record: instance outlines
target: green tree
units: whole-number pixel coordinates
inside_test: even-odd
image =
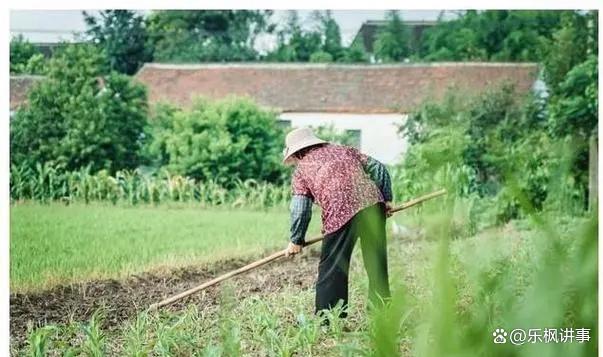
[[[152,110],[152,114],[150,117],[150,124],[145,129],[145,136],[149,138],[146,143],[143,149],[143,154],[145,158],[145,163],[155,168],[159,168],[168,165],[170,157],[167,148],[167,142],[172,135],[174,116],[184,110],[169,103],[161,103],[155,104]]]
[[[261,33],[272,32],[272,26],[267,22],[272,11],[256,10],[163,10],[152,12],[147,19],[147,23],[150,45],[153,49],[153,56],[156,61],[181,62],[236,61],[246,61],[258,59],[259,55],[254,47],[256,37]]]
[[[27,105],[19,108],[10,123],[11,163],[19,165],[34,165],[38,163],[47,163],[60,166],[68,170],[75,170],[88,165],[93,170],[107,169],[111,171],[137,167],[140,162],[139,152],[143,139],[142,135],[147,113],[146,90],[142,85],[133,83],[128,77],[115,73],[102,77],[104,60],[102,54],[92,45],[65,46],[56,53],[50,61],[46,78],[29,91]]]
[[[162,155],[167,168],[171,172],[203,180],[214,180],[221,184],[228,186],[239,180],[253,179],[280,183],[283,179],[284,168],[281,161],[284,142],[284,134],[277,124],[275,113],[262,109],[247,99],[230,98],[216,102],[212,102],[202,99],[197,100],[189,110],[175,110],[165,106],[159,112],[162,118],[151,121],[156,128],[151,151]]]
[[[412,191],[419,193],[432,187],[424,187],[443,175],[453,182],[451,191],[463,195],[476,195],[494,201],[496,219],[504,222],[519,215],[519,204],[506,192],[509,175],[515,178],[533,206],[538,209],[543,208],[549,193],[547,186],[559,158],[554,149],[560,143],[552,141],[546,130],[545,102],[535,96],[521,97],[509,84],[498,88],[493,88],[468,100],[466,93],[450,92],[442,102],[426,102],[411,114],[401,129],[412,141],[402,166],[402,181]]]
[[[379,60],[386,62],[397,62],[405,59],[410,55],[409,44],[409,38],[407,30],[398,11],[390,11],[386,14],[387,23],[384,28],[379,31],[374,45],[375,49],[375,57]]]
[[[320,51],[322,41],[320,31],[304,31],[301,27],[297,11],[291,10],[288,14],[287,20],[284,26],[277,31],[277,44],[276,49],[267,55],[266,59],[271,61],[286,62],[308,62],[313,54]]]
[[[553,37],[555,41],[548,42],[547,53],[544,63],[545,78],[550,94],[548,99],[549,107],[549,131],[556,138],[561,138],[573,141],[573,147],[576,158],[572,170],[574,178],[586,194],[588,187],[589,140],[593,137],[597,138],[598,116],[598,63],[597,59],[598,47],[598,12],[593,10],[588,12],[573,12],[564,14],[559,28],[555,32]]]
[[[19,74],[43,74],[46,69],[46,60],[43,55],[35,46],[25,39],[21,34],[12,38],[10,42],[10,73]]]
[[[553,134],[560,137],[571,135],[576,137],[582,142],[587,142],[590,136],[597,135],[598,113],[598,68],[597,57],[593,54],[588,57],[585,61],[575,66],[567,73],[562,82],[558,85],[557,94],[551,98],[550,107],[550,129]]]
[[[369,57],[365,50],[364,43],[361,37],[359,42],[353,42],[350,46],[343,49],[343,54],[339,61],[346,63],[363,63],[369,61]]]
[[[446,21],[440,20],[437,25],[426,30],[422,35],[421,42],[420,58],[432,61],[462,61],[467,60],[492,61],[539,61],[543,58],[542,48],[544,40],[552,38],[552,34],[558,26],[561,16],[567,12],[561,11],[539,10],[492,10],[482,11],[468,10],[454,20]]]
[[[543,52],[544,76],[549,91],[553,96],[558,93],[561,84],[570,70],[575,66],[585,61],[589,53],[596,53],[597,45],[597,17],[592,15],[597,13],[595,12],[584,14],[576,12],[564,12],[561,17],[557,27],[550,37],[545,40],[543,44]]]
[[[290,11],[284,26],[277,31],[277,47],[264,58],[270,61],[287,62],[317,62],[321,63],[336,62],[355,63],[368,61],[368,57],[361,43],[354,44],[347,48],[342,45],[340,28],[330,11],[313,11],[308,20],[314,24],[306,31],[301,26],[297,11]]]
[[[322,35],[322,51],[331,55],[333,60],[338,61],[343,55],[343,48],[341,42],[341,35],[339,26],[334,18],[333,19],[330,9],[323,12],[315,12],[314,15],[319,24],[319,31]]]
[[[134,74],[145,62],[150,61],[150,51],[146,48],[147,40],[147,36],[143,16],[138,14],[134,11],[128,10],[105,10],[100,12],[100,18],[91,15],[84,11],[83,13],[87,27],[86,34],[92,39],[93,43],[97,45],[101,48],[111,70],[130,75]]]

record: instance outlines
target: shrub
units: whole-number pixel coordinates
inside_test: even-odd
[[[252,179],[277,183],[283,181],[285,169],[281,161],[284,144],[284,134],[277,124],[275,113],[263,109],[247,99],[231,98],[213,102],[198,98],[189,110],[180,110],[167,106],[159,106],[152,123],[153,139],[149,146],[148,152],[155,154],[170,172],[204,181],[212,180],[222,185],[231,186],[239,180]]]
[[[506,188],[509,180],[515,181],[532,206],[538,209],[549,208],[562,209],[581,198],[580,189],[567,171],[560,168],[564,165],[562,158],[568,153],[555,149],[563,143],[548,136],[543,103],[537,98],[530,96],[522,98],[510,87],[506,85],[467,100],[462,100],[459,94],[451,93],[441,102],[430,101],[420,106],[408,119],[400,131],[410,139],[411,145],[402,164],[393,170],[398,200],[402,194],[405,198],[440,187],[445,187],[457,196],[487,199],[475,206],[474,214],[483,215],[483,209],[491,209],[497,222],[505,222],[521,215],[520,204]],[[552,179],[565,179],[564,192],[551,189]]]
[[[318,51],[311,54],[309,61],[315,63],[328,63],[333,62],[333,57],[330,53],[323,51]]]
[[[151,61],[151,48],[145,45],[148,39],[147,33],[144,24],[144,16],[132,10],[102,10],[96,16],[83,12],[84,18],[87,28],[86,34],[89,36],[93,43],[97,44],[102,51],[110,68],[118,72],[130,75],[135,74],[140,67],[146,62]]]
[[[105,168],[112,172],[119,169],[136,168],[140,162],[140,150],[143,138],[143,128],[146,122],[147,111],[146,92],[143,86],[132,82],[128,77],[113,72],[103,77],[103,58],[94,47],[88,45],[64,46],[50,61],[47,77],[30,90],[28,97],[28,104],[18,109],[10,124],[11,146],[11,164],[27,163],[32,166],[38,163],[50,163],[71,171],[89,165],[94,172]]]
[[[156,168],[166,166],[169,162],[169,154],[167,150],[167,140],[171,137],[173,126],[173,121],[176,114],[183,110],[169,103],[159,103],[154,106],[150,120],[150,124],[145,129],[145,136],[151,138],[144,147],[143,152],[147,163]]]
[[[45,70],[45,59],[41,52],[32,44],[24,38],[21,34],[11,39],[10,44],[10,74],[42,74]]]

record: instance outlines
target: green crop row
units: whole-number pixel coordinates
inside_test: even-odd
[[[173,175],[164,170],[155,175],[145,174],[140,170],[123,170],[111,175],[105,171],[94,173],[88,168],[67,172],[48,164],[37,164],[34,169],[24,166],[12,166],[10,172],[10,195],[13,202],[28,200],[43,202],[60,201],[67,204],[77,202],[108,201],[113,203],[140,204],[156,204],[168,202],[185,202],[198,203],[203,206],[225,205],[232,207],[264,208],[282,205],[286,205],[290,197],[290,187],[285,184],[279,185],[251,180],[237,181],[228,189],[213,181],[198,181],[178,175]]]

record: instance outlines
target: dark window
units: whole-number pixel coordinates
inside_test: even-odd
[[[281,128],[285,130],[290,129],[291,127],[291,120],[287,120],[279,119],[277,121],[277,125]]]

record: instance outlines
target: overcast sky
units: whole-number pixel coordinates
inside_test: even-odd
[[[10,29],[11,35],[22,34],[32,42],[57,42],[61,40],[73,40],[73,33],[83,31],[85,27],[81,10],[12,10],[10,14]],[[364,21],[369,20],[378,20],[384,18],[385,11],[379,10],[333,10],[333,15],[341,29],[344,45],[349,44]],[[401,14],[404,20],[436,20],[440,12],[436,10],[402,10]],[[286,17],[286,11],[275,11],[273,17],[275,22],[283,21]],[[311,12],[310,10],[299,10],[300,19],[307,24],[307,19]],[[270,47],[272,39],[268,38],[260,41],[262,47],[266,46]]]

